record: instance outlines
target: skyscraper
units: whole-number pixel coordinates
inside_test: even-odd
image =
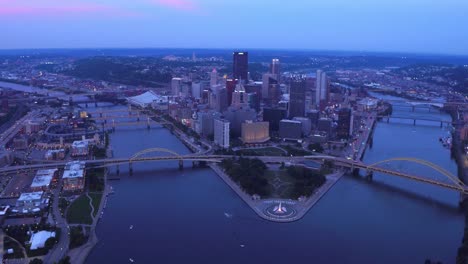
[[[272,61],[270,65],[270,73],[273,74],[277,75],[277,76],[279,80],[280,72],[280,63],[279,59],[272,59]]]
[[[262,75],[262,99],[270,99],[269,88],[271,83],[275,84],[278,84],[278,80],[276,75],[271,73],[266,73]]]
[[[229,107],[232,103],[232,96],[236,86],[236,82],[237,83],[235,79],[226,79],[226,83],[227,97],[227,102]]]
[[[214,143],[218,145],[223,148],[229,148],[230,142],[230,122],[224,119],[215,119],[214,122]]]
[[[352,111],[350,108],[341,108],[338,113],[338,117],[337,136],[340,138],[347,139],[351,135],[352,131],[353,120]]]
[[[316,95],[315,97],[316,101],[316,105],[319,106],[321,102],[328,102],[329,98],[329,87],[328,78],[326,74],[326,73],[321,70],[317,70],[316,83]]]
[[[228,107],[227,100],[227,90],[224,88],[223,88],[219,90],[218,91],[216,95],[216,110],[219,112],[224,112],[227,108]]]
[[[248,101],[247,100],[247,94],[244,87],[240,82],[236,87],[234,92],[232,94],[232,99],[231,106],[238,107],[244,106],[247,105]]]
[[[213,87],[213,86],[217,85],[218,81],[218,75],[216,69],[214,68],[210,74],[210,86]]]
[[[180,96],[180,95],[182,88],[182,79],[180,78],[173,78],[171,84],[172,91],[172,95],[176,96]]]
[[[305,115],[305,81],[303,80],[295,80],[291,82],[290,87],[290,98],[288,116],[289,118],[298,117],[304,117]]]
[[[248,52],[234,52],[233,55],[233,75],[234,79],[241,79],[245,81],[248,81]]]

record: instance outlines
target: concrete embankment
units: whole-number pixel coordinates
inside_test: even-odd
[[[210,166],[214,171],[232,190],[236,192],[243,201],[260,217],[268,221],[286,223],[296,221],[302,218],[335,184],[344,174],[344,173],[340,171],[326,176],[326,182],[319,188],[308,198],[300,201],[288,199],[254,199],[248,194],[243,191],[237,183],[233,182],[229,176],[216,164],[210,164]],[[277,206],[281,203],[287,204],[295,213],[283,218],[281,215],[276,216],[268,214],[267,210],[273,206]]]

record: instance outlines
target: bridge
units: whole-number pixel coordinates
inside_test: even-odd
[[[408,157],[400,157],[386,160],[371,164],[366,164],[360,161],[325,155],[315,155],[311,156],[298,156],[294,157],[274,156],[258,156],[264,163],[276,163],[289,162],[293,164],[303,164],[307,161],[319,161],[323,163],[326,161],[331,162],[336,166],[347,168],[354,170],[364,169],[368,178],[372,179],[374,172],[382,173],[389,175],[436,186],[451,190],[456,191],[462,194],[468,194],[468,187],[454,175],[437,165],[424,160]],[[128,158],[113,158],[94,160],[85,160],[86,164],[92,167],[99,167],[118,166],[124,164],[129,164],[130,172],[133,172],[133,163],[164,161],[179,161],[179,168],[183,168],[183,161],[218,163],[225,159],[234,158],[239,156],[227,155],[205,155],[205,153],[200,153],[180,155],[170,150],[162,148],[151,148],[139,152]],[[419,164],[432,169],[436,171],[443,176],[449,182],[434,179],[386,168],[378,165],[380,165],[395,161],[404,161]],[[64,167],[67,162],[61,161],[59,162],[50,162],[38,164],[19,165],[0,168],[0,173],[6,174],[7,173],[31,170]],[[166,156],[159,156],[147,155],[155,153],[164,153]]]
[[[403,116],[393,115],[389,115],[383,116],[385,115],[379,115],[381,116],[376,116],[380,119],[386,120],[387,123],[389,123],[391,118],[392,119],[408,120],[412,120],[413,121],[413,125],[416,125],[417,121],[428,121],[440,123],[440,127],[441,127],[445,124],[449,125],[454,123],[452,122],[454,121],[439,119],[424,117],[419,117]]]

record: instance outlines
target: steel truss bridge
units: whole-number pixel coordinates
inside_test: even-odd
[[[371,164],[366,164],[362,162],[343,158],[324,155],[315,155],[311,156],[298,156],[294,157],[276,156],[259,156],[255,157],[266,163],[276,163],[289,162],[293,164],[303,164],[308,161],[331,162],[336,166],[352,169],[361,169],[366,171],[368,177],[372,177],[374,172],[383,173],[392,176],[399,177],[440,187],[459,192],[462,194],[468,194],[468,188],[458,177],[441,167],[431,162],[420,159],[408,157],[398,157],[381,161]],[[198,153],[182,155],[168,149],[162,148],[150,148],[139,152],[128,158],[113,158],[94,160],[85,160],[87,166],[94,167],[100,167],[117,166],[128,163],[132,171],[132,164],[136,163],[162,161],[179,161],[179,166],[183,166],[183,161],[188,161],[214,163],[218,163],[225,159],[234,158],[239,156],[227,155],[207,155]],[[382,167],[381,165],[397,161],[403,161],[422,165],[436,171],[448,181],[444,181],[412,174]],[[12,166],[0,168],[0,174],[40,169],[64,167],[67,162],[63,161],[58,162],[52,161],[39,164],[35,164]],[[155,153],[164,153],[164,156],[149,155]]]

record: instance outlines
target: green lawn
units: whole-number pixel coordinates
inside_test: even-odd
[[[269,183],[271,186],[272,194],[272,198],[282,198],[287,199],[291,198],[293,184],[295,181],[287,172],[286,170],[268,170],[266,173],[267,179]]]
[[[22,246],[20,246],[17,242],[6,236],[4,238],[4,245],[5,253],[4,257],[5,259],[24,258],[24,256]],[[6,250],[9,249],[11,248],[15,251],[14,252],[13,254],[8,254],[7,255]]]
[[[67,213],[67,219],[68,223],[73,224],[92,224],[92,219],[90,215],[91,213],[91,207],[89,204],[89,198],[85,195],[83,194],[78,198],[72,202],[72,203],[69,207]]]
[[[92,199],[92,203],[95,210],[94,211],[94,216],[95,218],[97,214],[99,209],[99,205],[100,205],[103,194],[102,192],[98,193],[90,193],[89,195]]]

